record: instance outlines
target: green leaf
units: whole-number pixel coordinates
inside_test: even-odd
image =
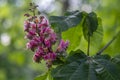
[[[50,20],[50,23],[51,25],[56,31],[61,33],[62,32],[68,30],[69,28],[77,26],[82,20],[83,19],[83,15],[84,13],[83,12],[75,11],[73,12],[69,12],[65,14],[67,15],[63,16],[51,16],[49,20]]]
[[[120,55],[118,55],[116,56],[113,58],[112,57],[112,62],[116,65],[120,72]],[[120,74],[120,73],[119,72],[119,74]]]
[[[56,60],[53,61],[53,65],[59,65],[64,63],[64,60],[62,58],[58,58],[57,56]]]
[[[98,59],[96,60],[98,64],[95,66],[97,67],[96,70],[97,73],[99,78],[101,79],[99,80],[120,80],[120,76],[119,72],[120,72],[118,68],[116,68],[118,67],[114,65],[111,61],[104,59]]]
[[[75,11],[69,12],[65,12],[65,16],[74,15],[75,13],[79,13],[79,11],[77,10]]]
[[[116,39],[114,43],[113,44],[112,50],[111,50],[113,53],[120,53],[120,43],[119,45],[120,41],[120,34],[119,34]],[[119,29],[118,28],[118,30],[119,30]],[[116,54],[114,54],[114,55],[115,55]]]
[[[87,58],[87,55],[83,54],[85,53],[83,52],[82,51],[78,49],[79,50],[73,51],[70,52],[68,58],[67,56],[66,62],[69,63],[73,61],[78,61],[80,59]]]
[[[91,42],[90,40],[91,44],[90,42],[91,48],[90,52],[91,50],[92,52],[90,53],[96,53],[99,49],[103,39],[103,31],[102,22],[100,18],[98,18],[98,26],[96,30],[96,32],[95,30],[93,34],[90,38]]]
[[[48,74],[49,73],[44,73],[46,74],[40,75],[33,80],[47,80]]]
[[[107,54],[103,54],[105,55],[98,55],[94,56],[94,59],[105,59],[110,60],[111,58],[111,56]]]
[[[87,40],[88,36],[92,36],[93,35],[93,31],[94,33],[97,29],[98,25],[98,20],[97,15],[93,12],[92,12],[88,14],[85,19],[83,23],[83,31],[84,37],[87,41],[88,39]]]
[[[112,57],[112,61],[115,65],[116,64],[120,66],[120,55],[115,56],[113,59]]]
[[[63,63],[65,64],[59,66],[52,70],[52,72],[53,80],[120,80],[120,73],[119,75],[120,70],[117,67],[111,60],[112,59],[107,58],[103,56],[100,56],[96,58],[92,57],[88,57],[84,55],[82,51],[78,50],[79,51],[73,51],[69,54],[71,54],[70,57],[67,58],[66,63]]]
[[[94,55],[100,48],[101,47],[101,44],[103,39],[103,27],[102,27],[102,22],[100,18],[98,18],[98,27],[96,31],[93,33],[93,35],[90,37],[90,55]],[[82,31],[79,30],[79,33],[81,33],[82,36],[80,36],[81,37],[80,40],[77,43],[76,41],[73,41],[74,42],[73,45],[75,45],[78,46],[77,49],[80,49],[83,50],[84,52],[86,52],[86,47],[89,46],[87,45],[87,40],[84,39],[84,35],[82,35]],[[72,37],[70,36],[68,38],[71,38],[72,41]],[[77,50],[73,48],[73,50]],[[72,34],[71,35],[72,35]],[[73,39],[74,40],[74,39]],[[79,45],[79,46],[78,45]],[[69,48],[68,48],[69,49]],[[71,49],[72,50],[72,49]]]
[[[68,52],[69,52],[73,50],[74,50],[79,46],[82,35],[82,28],[80,23],[79,25],[78,25],[75,27],[69,29],[69,30],[62,32],[62,39],[67,40],[69,40],[70,43],[68,49],[67,48]]]

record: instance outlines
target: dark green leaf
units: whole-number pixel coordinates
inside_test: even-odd
[[[65,13],[65,16],[74,15],[76,14],[74,13],[79,13],[79,11],[77,9],[76,11],[68,12]]]
[[[100,79],[98,80],[120,80],[120,76],[119,72],[120,72],[118,68],[116,68],[118,67],[114,65],[110,60],[102,59],[98,59],[96,60],[97,64],[96,67],[96,71],[98,75],[98,76]]]
[[[66,62],[70,62],[79,60],[80,59],[87,58],[87,55],[83,54],[85,53],[80,50],[75,50],[77,51],[72,51],[70,52],[68,57],[67,58]]]
[[[112,57],[112,62],[116,65],[120,72],[120,55],[118,55],[116,56],[113,58]],[[120,74],[120,73],[119,72],[119,74]]]
[[[65,64],[61,65],[54,69],[52,71],[53,80],[120,80],[120,73],[119,73],[120,71],[116,65],[111,61],[111,59],[105,57],[107,56],[101,56],[94,58],[90,57],[86,57],[85,55],[82,51],[78,50],[79,51],[74,51],[70,53],[70,57],[68,57]]]
[[[69,28],[77,26],[82,20],[83,18],[83,12],[75,11],[73,12],[66,13],[68,14],[65,16],[51,16],[50,19],[50,23],[53,28],[58,32],[60,32],[60,33],[69,29]]]
[[[65,63],[63,62],[65,61],[60,58],[56,58],[56,60],[54,60],[53,65],[59,65]]]
[[[110,60],[112,58],[107,54],[103,55],[98,55],[94,56],[94,59],[105,59]]]
[[[98,20],[97,15],[93,12],[92,12],[88,14],[85,19],[83,23],[83,32],[85,39],[88,40],[87,38],[89,37],[87,36],[92,36],[93,35],[93,31],[94,33],[97,29],[98,25]]]

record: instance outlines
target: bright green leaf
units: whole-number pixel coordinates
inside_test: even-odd
[[[49,73],[45,73],[45,74],[39,76],[34,79],[35,80],[47,80],[48,74]]]
[[[91,44],[90,42],[91,46],[91,50],[93,54],[97,52],[99,49],[101,45],[103,38],[103,31],[102,22],[100,18],[98,18],[98,27],[94,33],[93,31],[93,34],[90,38],[91,42],[90,40]]]
[[[79,25],[78,25],[75,27],[69,29],[69,30],[62,32],[62,39],[67,40],[69,40],[70,43],[68,49],[67,49],[69,53],[71,50],[74,50],[79,46],[82,34],[82,28],[80,23]]]

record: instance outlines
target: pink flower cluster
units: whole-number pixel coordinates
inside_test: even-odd
[[[29,19],[25,20],[24,25],[24,30],[26,33],[25,39],[26,37],[29,41],[26,46],[28,47],[26,48],[32,50],[35,54],[34,53],[33,60],[36,62],[40,62],[42,59],[46,61],[47,66],[49,67],[51,66],[53,61],[56,60],[57,56],[57,53],[60,53],[65,52],[68,46],[69,42],[67,41],[65,41],[61,40],[60,43],[56,49],[56,50],[53,51],[52,46],[56,43],[57,39],[56,33],[54,31],[50,26],[48,20],[43,16],[39,16],[41,17],[36,17],[32,19]]]

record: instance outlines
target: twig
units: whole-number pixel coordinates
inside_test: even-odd
[[[101,55],[104,50],[117,38],[120,33],[120,31],[118,31],[118,32],[107,44],[100,50],[95,54],[97,55]]]

